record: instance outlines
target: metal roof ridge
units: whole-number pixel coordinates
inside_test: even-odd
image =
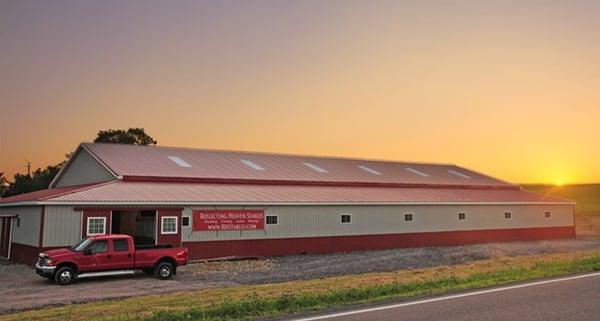
[[[339,160],[354,161],[376,162],[380,163],[403,164],[421,165],[444,166],[448,166],[461,167],[455,164],[451,163],[421,162],[386,159],[381,159],[365,158],[346,156],[323,155],[307,154],[299,154],[280,152],[271,152],[248,150],[220,149],[195,147],[188,147],[160,145],[139,145],[123,144],[105,143],[83,142],[80,145],[114,145],[125,146],[129,148],[146,148],[167,149],[180,150],[197,151],[212,152],[233,153],[237,153],[251,155],[281,156],[286,157],[296,157]]]

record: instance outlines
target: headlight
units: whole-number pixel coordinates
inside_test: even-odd
[[[44,260],[44,264],[49,266],[52,265],[52,260],[49,258],[45,258]]]

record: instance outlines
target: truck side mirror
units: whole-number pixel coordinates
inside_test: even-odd
[[[92,255],[92,250],[89,248],[88,248],[84,250],[83,254],[86,255]]]

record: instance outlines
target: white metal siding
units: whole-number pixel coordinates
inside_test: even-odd
[[[182,242],[273,238],[332,236],[405,233],[494,229],[574,226],[572,205],[467,205],[463,206],[457,205],[391,206],[272,206],[264,207],[266,215],[278,214],[278,225],[265,225],[265,230],[247,231],[192,231],[192,211],[196,209],[262,209],[258,207],[186,207],[182,215],[190,217],[190,227],[182,227]],[[341,214],[352,214],[352,224],[341,224]],[[414,222],[404,222],[404,213],[414,213]],[[466,220],[458,221],[458,212],[466,213]],[[504,215],[507,211],[512,213],[512,219],[506,219]],[[545,218],[546,210],[552,213],[550,218]]]
[[[115,180],[115,177],[85,150],[83,148],[76,156],[56,184],[56,187],[72,186],[77,185]]]
[[[12,242],[38,247],[39,243],[40,220],[41,216],[41,206],[22,206],[20,207],[10,207],[0,208],[0,214],[11,215],[18,215],[20,222],[18,227],[16,220],[13,220],[12,233]]]
[[[52,247],[72,245],[81,238],[81,225],[82,213],[79,211],[74,211],[73,206],[46,206],[45,213],[45,218],[43,242],[43,247]]]

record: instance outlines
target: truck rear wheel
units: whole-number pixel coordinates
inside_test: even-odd
[[[164,280],[171,278],[175,271],[174,267],[171,263],[167,262],[160,262],[156,267],[154,273],[155,277]]]
[[[54,276],[54,280],[57,284],[62,285],[67,285],[73,283],[76,277],[76,273],[74,269],[70,267],[66,266],[62,267],[57,270]]]

